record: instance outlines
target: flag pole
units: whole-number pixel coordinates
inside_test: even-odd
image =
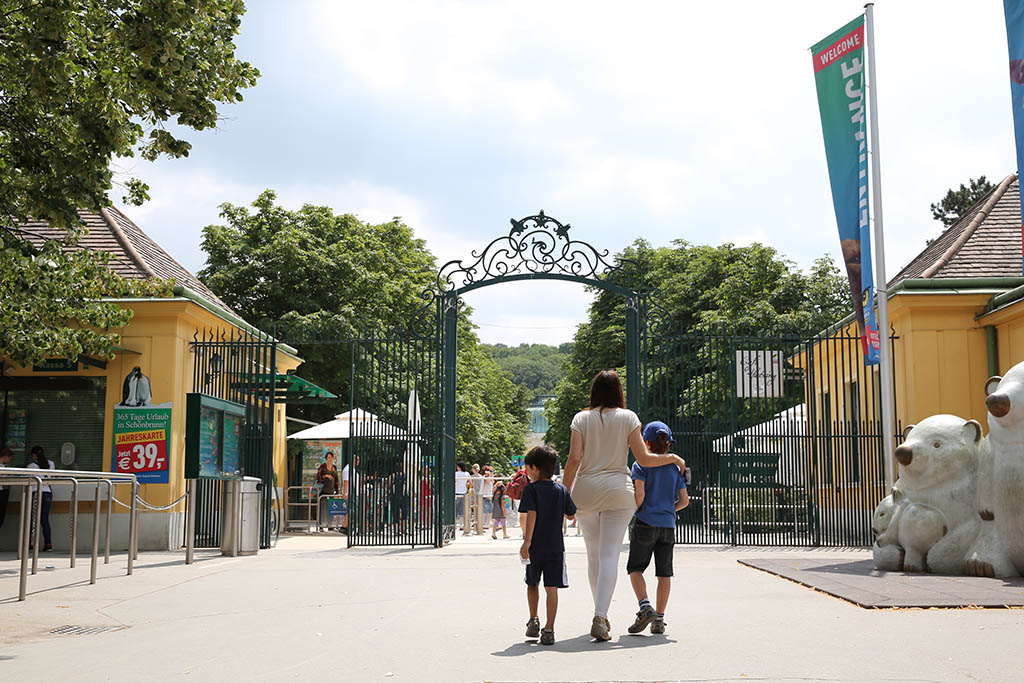
[[[869,109],[870,147],[873,215],[874,221],[874,265],[880,351],[880,382],[884,468],[886,491],[891,491],[895,482],[894,439],[894,410],[893,377],[888,309],[888,291],[885,265],[883,219],[880,176],[880,163],[878,134],[877,95],[874,41],[873,2],[865,5],[866,25],[866,48],[868,60],[868,81],[867,90]]]

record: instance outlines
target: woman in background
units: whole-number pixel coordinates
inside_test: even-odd
[[[40,518],[44,541],[43,551],[52,551],[51,527],[49,520],[49,514],[52,502],[52,491],[50,486],[44,483],[42,487]],[[31,469],[54,470],[56,465],[45,456],[43,447],[35,444],[30,451],[30,460],[27,464],[27,468]]]

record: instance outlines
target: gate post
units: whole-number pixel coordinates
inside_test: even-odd
[[[443,368],[442,391],[443,418],[442,451],[443,456],[441,465],[445,473],[443,480],[445,484],[442,494],[446,504],[442,507],[444,514],[443,524],[456,526],[454,500],[455,494],[454,475],[456,452],[456,375],[457,351],[458,295],[446,294],[442,303],[442,362]],[[443,543],[443,539],[439,538],[437,543]]]
[[[641,373],[640,350],[641,346],[639,336],[641,328],[640,322],[640,297],[636,295],[630,295],[625,298],[625,341],[626,363],[626,391],[628,398],[627,402],[639,416],[642,422],[648,419],[645,393],[643,389],[643,380]]]

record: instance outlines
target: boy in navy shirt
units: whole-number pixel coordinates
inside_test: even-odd
[[[630,539],[630,550],[627,562],[627,570],[640,607],[634,624],[627,628],[630,634],[638,633],[651,624],[651,633],[662,634],[665,629],[664,615],[669,597],[673,570],[672,563],[677,511],[686,507],[689,502],[684,474],[674,463],[648,469],[634,462],[631,474],[634,484],[637,509]],[[674,440],[670,429],[663,422],[655,421],[647,425],[643,432],[643,438],[649,451],[656,454],[666,454]],[[643,573],[649,565],[652,555],[655,561],[655,573],[658,578],[656,610],[651,606]]]
[[[523,489],[519,510],[521,514],[525,513],[524,539],[519,554],[527,564],[525,577],[530,617],[525,635],[530,638],[540,637],[540,644],[550,645],[554,643],[554,625],[558,601],[557,588],[568,588],[562,528],[564,516],[574,517],[577,509],[564,485],[551,481],[559,460],[557,453],[549,446],[536,446],[525,455],[525,468],[530,481]],[[539,597],[539,583],[543,576],[546,594],[546,625],[541,631],[538,617]]]

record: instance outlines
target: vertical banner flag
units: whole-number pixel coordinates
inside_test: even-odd
[[[864,17],[860,16],[812,47],[816,85],[834,206],[843,254],[866,364],[878,364],[880,355],[880,342],[875,315],[868,203],[868,179],[865,80],[865,52]]]
[[[1008,43],[1011,96],[1016,145],[1018,177],[1024,177],[1024,0],[1004,0],[1004,10]],[[1024,233],[1024,192],[1021,192],[1022,226],[1022,233]]]

